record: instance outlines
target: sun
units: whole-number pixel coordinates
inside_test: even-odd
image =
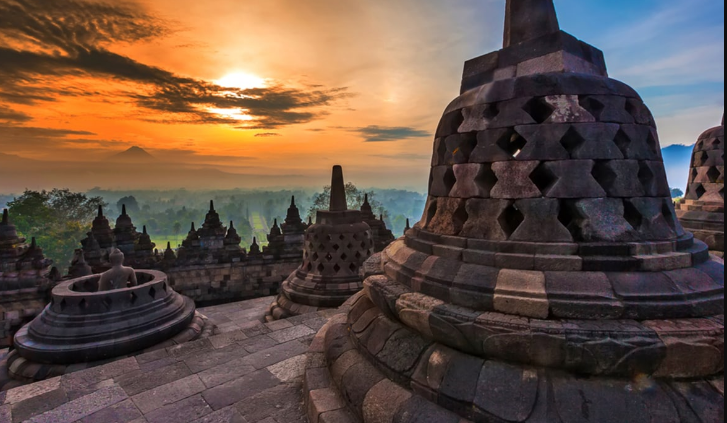
[[[266,80],[253,74],[238,72],[228,74],[214,82],[221,87],[230,88],[235,88],[244,90],[254,88],[262,88],[266,86]]]

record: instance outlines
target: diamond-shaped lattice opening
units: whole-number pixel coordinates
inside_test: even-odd
[[[641,162],[639,171],[638,176],[639,180],[644,187],[647,192],[649,192],[654,181],[655,176],[651,169],[645,162]]]
[[[156,289],[152,286],[151,288],[150,286],[149,293],[150,297],[154,299],[156,294]]]
[[[131,292],[130,296],[130,300],[129,300],[132,305],[136,304],[134,303],[138,300],[138,296],[134,293],[136,292]]]
[[[327,239],[328,242],[331,242],[332,241],[332,237],[331,235],[327,235],[326,239]]]
[[[343,241],[344,239],[345,241],[345,235],[341,234],[339,237],[339,240]]]
[[[480,170],[478,174],[475,179],[475,183],[480,187],[482,191],[489,194],[494,187],[497,183],[498,179],[495,174],[492,170],[492,163],[488,163],[481,165]]]
[[[360,252],[356,252],[355,257],[356,259],[360,259],[362,256]]]
[[[519,134],[513,130],[509,130],[498,139],[496,143],[499,147],[509,155],[513,157],[517,157],[527,143],[527,140]]]
[[[724,200],[724,186],[720,191],[719,193],[722,199]]]
[[[592,171],[592,175],[597,182],[603,187],[606,192],[609,192],[618,178],[618,176],[608,164],[608,162],[601,161],[597,161]]]
[[[336,273],[339,273],[341,269],[341,266],[338,264],[334,265],[334,268],[333,268]]]
[[[562,225],[568,229],[573,233],[574,229],[577,219],[577,215],[575,214],[573,205],[566,201],[560,201],[560,208],[559,212],[558,219]]]
[[[104,307],[108,310],[110,310],[113,302],[112,303],[112,299],[109,297],[104,297],[102,301],[101,302]]]
[[[354,233],[352,237],[354,240],[358,240],[359,238],[357,233]]]
[[[700,152],[695,152],[692,161],[695,167],[700,167],[704,166],[707,161],[709,156],[707,152],[702,151]]]
[[[600,121],[600,117],[602,113],[605,108],[604,104],[592,97],[586,96],[580,98],[579,101],[580,105],[585,109],[598,121]]]
[[[586,141],[581,135],[575,128],[571,127],[566,133],[560,141],[563,146],[568,152],[572,158],[577,154],[577,152],[583,145]]]
[[[437,157],[436,164],[443,164],[445,159],[444,159],[447,152],[447,148],[444,137],[435,143],[435,149],[434,153]]]
[[[362,242],[360,246],[362,249],[366,249],[366,245],[367,246],[365,242]]]
[[[691,171],[691,173],[690,182],[694,181],[698,176],[698,171],[696,168],[692,168]]]
[[[340,260],[346,261],[348,257],[347,254],[343,253],[340,258],[342,259]]]
[[[331,247],[336,251],[338,251],[341,247],[337,244],[335,244]]]
[[[322,264],[319,264],[317,268],[318,272],[323,272],[325,270],[325,266],[321,263]]]
[[[625,110],[633,117],[636,122],[639,122],[643,110],[644,112],[645,106],[639,100],[633,99],[628,99],[625,106]]]
[[[527,102],[523,108],[523,110],[527,113],[538,123],[543,123],[551,116],[555,109],[552,105],[548,104],[543,97],[536,97]]]
[[[630,138],[623,130],[619,130],[614,138],[614,142],[622,153],[626,159],[630,158],[628,154],[630,144],[632,142]]]
[[[432,220],[435,216],[437,211],[438,203],[434,198],[430,197],[432,200],[429,204],[425,212],[426,212],[426,217],[425,224],[428,225]]]
[[[558,179],[551,171],[546,168],[545,163],[541,163],[529,176],[531,180],[545,196],[552,186],[556,183]]]
[[[447,144],[447,149],[451,156],[451,160],[448,164],[456,164],[467,163],[469,160],[471,152],[477,147],[477,132],[471,132],[469,133],[460,134],[457,138],[457,142]]]
[[[353,245],[350,243],[349,243],[346,248],[349,250],[353,249]]]
[[[306,269],[307,267],[307,271],[310,272],[313,270],[313,267],[311,263],[308,263]]]
[[[333,260],[333,257],[330,253],[326,255],[326,260],[330,262],[331,261]]]
[[[67,306],[67,303],[65,299],[62,299],[60,303],[59,304],[61,311],[64,311]]]
[[[318,254],[319,253],[314,253],[312,257],[313,262],[314,261],[318,261],[320,257]]]
[[[81,309],[85,309],[87,306],[88,305],[86,300],[85,298],[80,300],[78,307]]]
[[[711,183],[716,183],[720,182],[719,179],[722,173],[720,171],[717,167],[710,167],[710,168],[707,173],[707,175]]]
[[[354,274],[357,270],[357,266],[355,264],[351,263],[349,266],[349,270],[350,268],[351,272],[354,272]]]
[[[313,238],[314,238],[315,241],[318,241],[320,239],[318,235],[319,234],[315,234]]]
[[[482,113],[482,117],[487,120],[491,120],[498,116],[500,112],[499,104],[497,103],[489,103],[484,106],[484,109]]]
[[[444,175],[443,180],[444,184],[446,188],[447,192],[450,192],[454,186],[456,182],[456,178],[454,174],[454,171],[452,167],[448,167]]]
[[[624,217],[626,220],[633,228],[638,229],[640,228],[643,222],[643,216],[630,201],[624,201]]]
[[[514,203],[506,208],[498,218],[498,222],[505,233],[507,234],[508,238],[514,233],[524,220],[524,216],[515,205]]]
[[[706,190],[702,184],[700,184],[696,187],[695,191],[697,198],[701,198],[706,192]]]

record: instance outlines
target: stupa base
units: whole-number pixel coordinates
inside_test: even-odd
[[[297,303],[287,298],[284,294],[280,294],[271,305],[264,319],[268,322],[285,319],[292,317],[325,310],[332,309],[332,307],[318,307]]]
[[[186,328],[170,339],[143,350],[106,360],[75,364],[48,364],[34,362],[20,356],[17,351],[12,351],[0,363],[0,391],[2,391],[26,384],[32,383],[94,367],[157,350],[209,337],[215,334],[216,326],[205,316],[196,311],[194,316]]]
[[[517,364],[499,360],[488,360],[430,340],[388,317],[362,292],[351,301],[351,308],[332,318],[316,337],[311,347],[305,394],[310,423],[331,421],[377,423],[540,422],[675,422],[701,422],[724,421],[724,373],[715,376],[674,379],[654,377],[636,373],[630,377],[599,375],[583,376],[546,366]],[[705,365],[696,357],[693,364]],[[513,345],[513,353],[517,354],[517,346]]]

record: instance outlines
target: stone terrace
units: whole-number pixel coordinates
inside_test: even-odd
[[[302,387],[307,349],[316,333],[336,310],[299,316],[289,319],[265,324],[261,321],[273,297],[252,300],[206,308],[198,310],[217,324],[222,334],[205,339],[144,354],[0,393],[0,422],[65,423],[288,423],[305,422],[302,399]]]

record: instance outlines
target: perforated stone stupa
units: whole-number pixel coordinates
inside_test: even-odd
[[[436,132],[428,201],[422,220],[382,253],[379,274],[366,278],[363,292],[349,301],[350,310],[333,318],[313,342],[305,384],[310,422],[326,422],[554,422],[642,423],[715,422],[724,420],[724,265],[710,259],[707,246],[683,229],[676,217],[667,182],[654,120],[638,94],[625,84],[608,78],[602,52],[559,30],[553,0],[507,0],[504,49],[466,62],[461,93],[446,109]]]
[[[687,190],[684,198],[677,206],[677,216],[684,227],[708,245],[713,254],[724,257],[724,117],[721,125],[706,131],[700,136],[694,148]]]
[[[19,237],[16,228],[11,222],[8,210],[4,208],[0,225],[0,349],[11,345],[11,334],[21,326],[42,311],[54,282],[50,276],[52,262],[45,258],[42,250],[33,238],[30,244],[26,244],[26,239]]]
[[[170,285],[164,273],[152,270],[136,270],[122,266],[124,257],[120,250],[114,250],[111,254],[113,268],[107,272],[62,282],[53,288],[50,303],[39,316],[19,330],[14,337],[16,349],[7,357],[7,370],[11,377],[21,381],[30,381],[50,378],[80,369],[84,365],[140,353],[147,349],[160,348],[196,339],[203,334],[207,319],[195,312],[195,306],[192,300],[177,293]]]
[[[374,213],[371,205],[369,202],[368,194],[366,193],[364,202],[361,208],[363,219],[371,228],[374,241],[374,248],[375,252],[382,252],[389,244],[395,240],[395,238],[391,230],[387,229],[383,216],[377,218]]]
[[[278,319],[313,312],[322,308],[334,308],[339,306],[362,288],[362,279],[359,274],[360,267],[373,253],[373,242],[371,229],[362,219],[361,211],[355,210],[348,210],[342,168],[338,166],[333,168],[330,208],[328,211],[317,211],[317,222],[306,230],[302,265],[281,285],[281,292],[277,299],[271,306],[269,320]]]

